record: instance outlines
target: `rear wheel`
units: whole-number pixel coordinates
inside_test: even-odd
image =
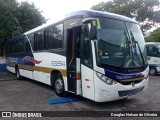
[[[157,69],[154,67],[150,67],[149,70],[149,74],[153,76],[157,74]]]
[[[57,73],[54,78],[54,88],[56,95],[57,95],[61,97],[67,96],[67,92],[65,91],[64,82],[62,75],[59,73]]]

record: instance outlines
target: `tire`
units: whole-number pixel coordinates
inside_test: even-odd
[[[152,77],[153,76],[157,74],[157,69],[154,67],[150,67],[149,69],[149,73]]]
[[[64,82],[62,75],[59,73],[58,72],[55,76],[54,78],[53,76],[54,80],[54,86],[53,84],[55,92],[57,96],[63,97],[67,96],[67,92],[65,91]]]
[[[20,74],[19,69],[20,68],[16,67],[16,76],[19,81],[22,77]]]

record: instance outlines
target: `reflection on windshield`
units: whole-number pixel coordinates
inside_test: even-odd
[[[133,44],[135,41],[137,46],[136,50],[138,50],[134,52],[138,52],[137,51],[140,53],[137,53],[138,57],[137,60],[139,57],[139,66],[141,66],[147,62],[147,54],[145,44],[144,38],[142,33],[138,25],[133,23],[128,23],[126,22],[127,29],[130,31],[130,36]]]
[[[101,23],[101,27],[102,28],[98,29],[97,36],[98,41],[97,44],[98,57],[98,61],[102,63],[120,67],[130,68],[134,67],[138,67],[143,65],[143,62],[145,62],[147,57],[145,48],[145,44],[142,33],[141,32],[138,26],[138,25],[131,23],[125,23],[121,21],[103,18],[100,19]],[[130,34],[127,30],[128,29],[130,32]],[[128,26],[128,28],[126,29],[126,26]]]
[[[125,53],[126,49],[125,51],[127,45],[126,44],[126,38],[124,32],[125,31],[119,30],[112,30],[102,29],[97,33],[99,33],[99,37],[102,38],[98,40],[98,49],[99,61],[104,63],[113,65],[118,66],[122,65],[123,62],[125,57]],[[109,34],[106,34],[107,33]]]
[[[160,50],[160,44],[157,45]]]

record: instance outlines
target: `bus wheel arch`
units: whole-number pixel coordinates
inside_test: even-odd
[[[61,97],[67,96],[67,92],[65,90],[65,86],[63,77],[61,72],[57,70],[53,70],[51,73],[51,86],[53,87],[56,94],[57,95]]]
[[[153,76],[157,74],[157,70],[156,67],[152,66],[150,66],[149,69],[149,74]]]

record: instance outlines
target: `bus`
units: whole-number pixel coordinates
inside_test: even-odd
[[[97,102],[103,102],[116,100],[130,97],[140,93],[146,89],[148,85],[148,76],[149,68],[147,60],[147,54],[143,35],[138,24],[135,20],[119,15],[106,12],[102,12],[86,10],[82,10],[80,11],[76,11],[66,15],[64,19],[58,22],[48,25],[39,27],[12,38],[12,39],[6,42],[7,52],[7,69],[16,74],[17,78],[21,79],[22,76],[28,78],[47,84],[54,88],[55,93],[59,96],[66,96],[69,92]]]
[[[158,74],[159,72],[160,74],[160,43],[156,42],[147,42],[146,45],[148,58],[149,68],[149,74],[153,76]]]

